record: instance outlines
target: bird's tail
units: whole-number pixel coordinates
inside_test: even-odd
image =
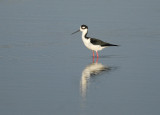
[[[120,46],[118,45],[108,43],[107,43],[102,46]]]
[[[110,44],[110,46],[118,46],[120,45]]]

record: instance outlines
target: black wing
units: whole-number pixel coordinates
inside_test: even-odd
[[[117,45],[112,44],[105,42],[104,42],[98,39],[92,38],[90,38],[90,42],[95,45],[105,46],[103,47],[108,46],[119,46]]]

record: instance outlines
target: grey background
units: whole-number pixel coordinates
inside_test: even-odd
[[[99,115],[107,114],[112,115],[159,115],[160,111],[160,94],[159,90],[160,86],[160,55],[159,51],[160,47],[160,0],[86,0],[66,0],[19,0],[1,0],[0,3],[0,114],[3,115]],[[85,96],[81,92],[82,88],[81,83],[83,72],[88,65],[92,63],[92,52],[85,48],[81,39],[81,33],[76,34],[71,36],[70,34],[79,28],[81,24],[86,24],[89,28],[88,36],[95,37],[107,42],[120,45],[120,47],[113,47],[105,49],[99,53],[100,57],[98,63],[111,69],[98,75],[89,77],[86,83]]]

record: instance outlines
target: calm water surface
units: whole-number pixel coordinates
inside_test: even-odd
[[[160,1],[156,0],[108,0],[91,0],[87,1],[83,0],[76,1],[72,0],[65,1],[53,0],[1,0],[0,3],[0,114],[3,115],[108,115],[160,115],[160,70],[160,55],[159,51],[160,47]],[[120,45],[120,47],[113,47],[107,48],[100,52],[98,62],[92,60],[92,52],[87,49],[83,44],[81,38],[81,32],[71,36],[70,34],[79,28],[81,24],[85,24],[89,26],[89,32],[88,36],[97,38],[111,43]]]

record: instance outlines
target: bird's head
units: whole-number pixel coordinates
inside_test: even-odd
[[[88,30],[88,26],[84,25],[81,25],[79,30],[76,31],[71,34],[74,34],[80,31],[83,32],[85,32],[85,34]]]
[[[80,27],[80,31],[83,31],[81,32],[86,31],[88,30],[88,26],[84,25],[81,25]]]

